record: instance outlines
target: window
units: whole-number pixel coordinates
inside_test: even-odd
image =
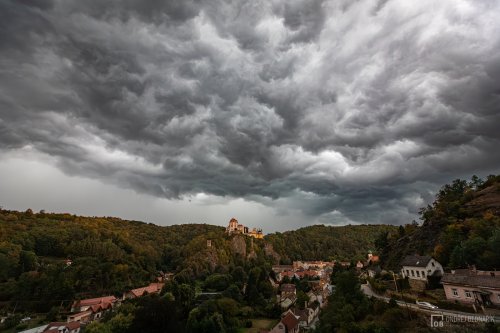
[[[497,298],[500,303],[500,294],[497,294]]]
[[[418,277],[420,277],[420,271],[416,271],[417,278]]]
[[[472,295],[470,290],[465,290],[465,294],[466,298],[472,298]]]
[[[422,277],[426,278],[425,277],[425,271],[422,271]]]
[[[434,262],[431,262],[432,267],[436,267],[435,266]]]
[[[410,274],[408,268],[406,271],[406,276],[409,276]]]
[[[414,271],[415,270],[411,270],[411,275],[414,276],[415,276]]]
[[[454,288],[453,287],[452,292],[453,296],[455,297],[459,297],[458,292],[458,290]]]

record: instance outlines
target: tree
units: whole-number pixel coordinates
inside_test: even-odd
[[[388,244],[388,232],[386,231],[379,234],[374,243],[378,250],[383,250]]]
[[[180,308],[176,302],[169,301],[156,295],[149,295],[140,299],[138,303],[138,307],[134,314],[133,320],[128,330],[129,333],[147,333],[170,332],[183,332],[185,331],[180,312]]]
[[[304,292],[300,290],[297,293],[297,304],[300,309],[304,309],[307,305],[310,299],[308,295]]]

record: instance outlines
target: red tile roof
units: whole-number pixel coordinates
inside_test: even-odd
[[[299,323],[299,321],[294,315],[289,312],[281,320],[281,321],[286,327],[288,331],[296,329]]]
[[[112,303],[116,301],[117,300],[116,297],[112,296],[105,296],[103,297],[95,298],[79,300],[75,301],[74,304],[78,304],[80,307],[83,306],[91,306],[96,304],[107,303]]]
[[[315,277],[319,275],[318,272],[311,270],[306,270],[304,271],[299,271],[295,273],[299,278],[302,278],[306,276],[313,277]]]
[[[135,297],[140,297],[144,295],[145,293],[150,294],[156,293],[160,292],[163,287],[164,284],[162,283],[152,283],[148,286],[134,289],[130,291]]]

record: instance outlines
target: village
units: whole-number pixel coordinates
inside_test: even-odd
[[[335,292],[335,285],[332,285],[332,275],[337,270],[351,270],[358,276],[362,291],[368,296],[384,300],[395,299],[411,305],[414,311],[424,310],[449,309],[470,313],[498,315],[500,303],[500,272],[478,270],[473,267],[446,272],[441,264],[430,256],[408,255],[400,263],[400,270],[396,272],[383,269],[380,263],[380,257],[369,250],[364,260],[347,260],[318,261],[295,260],[289,265],[273,265],[268,275],[268,279],[274,290],[276,303],[281,313],[277,323],[267,329],[261,329],[258,333],[293,333],[306,332],[314,329],[318,323],[321,310],[328,304],[328,298]],[[167,282],[174,279],[175,274],[160,272],[154,282],[142,287],[124,291],[121,296],[111,295],[73,301],[64,322],[55,322],[25,331],[23,333],[78,333],[93,321],[99,321],[106,313],[111,312],[125,301],[160,293]],[[261,229],[250,229],[232,218],[226,229],[226,235],[242,235],[258,239],[264,238]],[[198,296],[219,297],[221,292],[201,292]],[[66,265],[71,266],[71,260],[67,260]],[[211,247],[210,239],[206,246]]]

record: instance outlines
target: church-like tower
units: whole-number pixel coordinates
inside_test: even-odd
[[[238,221],[234,218],[232,218],[229,222],[229,224],[227,228],[226,227],[226,232],[230,233],[237,232],[238,230]]]

